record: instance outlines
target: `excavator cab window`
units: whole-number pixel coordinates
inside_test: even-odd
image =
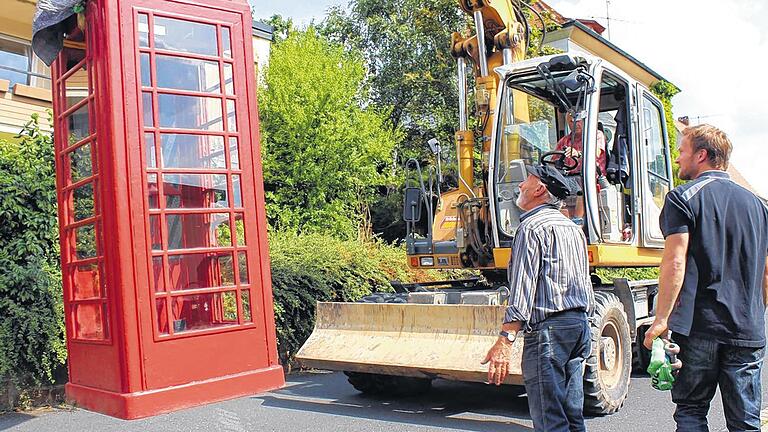
[[[537,85],[546,86],[541,80],[526,82],[530,87],[525,91],[506,86],[504,93],[505,103],[501,104],[500,121],[498,129],[498,143],[495,158],[495,187],[496,205],[500,234],[511,240],[519,223],[520,210],[515,203],[519,190],[519,184],[528,177],[524,165],[539,163],[542,156],[553,150],[557,142],[558,115],[556,107],[551,101],[536,95],[535,89]]]

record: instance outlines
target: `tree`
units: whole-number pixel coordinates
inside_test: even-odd
[[[384,125],[389,112],[370,105],[368,89],[364,81],[366,72],[360,55],[324,40],[311,25],[306,31],[288,31],[287,38],[274,46],[265,76],[265,86],[260,93],[260,102],[264,173],[268,221],[276,228],[304,232],[327,232],[350,238],[366,223],[367,209],[375,194],[377,187],[388,183],[388,163],[393,148],[401,138],[400,130]]]
[[[392,107],[388,122],[392,129],[403,127],[405,137],[398,151],[404,156],[424,155],[427,150],[425,143],[428,139],[436,137],[445,142],[451,141],[458,124],[458,92],[455,61],[450,54],[450,32],[467,29],[467,17],[453,0],[354,0],[348,11],[339,7],[332,8],[322,28],[322,33],[347,47],[362,52],[368,69],[373,101],[378,107]]]

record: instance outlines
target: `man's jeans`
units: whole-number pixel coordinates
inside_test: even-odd
[[[590,352],[591,341],[589,324],[585,313],[580,311],[567,311],[555,315],[533,326],[533,331],[525,334],[522,366],[530,413],[535,430],[541,432],[568,432],[585,431],[583,416],[583,362]]]
[[[680,347],[679,358],[684,362],[671,392],[673,401],[678,405],[674,415],[678,432],[701,431],[708,431],[707,416],[711,401],[719,383],[728,431],[760,431],[761,389],[761,370],[765,348],[746,348],[718,343],[706,338],[695,336],[687,337],[673,333],[673,339]]]

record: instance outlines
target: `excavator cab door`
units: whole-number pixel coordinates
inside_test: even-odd
[[[640,183],[641,208],[642,240],[644,247],[664,247],[664,237],[659,226],[659,219],[666,195],[674,186],[673,182],[670,152],[663,105],[650,91],[638,85],[638,91],[639,135],[640,176],[638,179]]]

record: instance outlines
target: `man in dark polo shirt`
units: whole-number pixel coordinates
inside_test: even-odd
[[[653,340],[671,330],[673,340],[680,345],[683,365],[672,390],[672,398],[677,406],[674,416],[678,431],[707,431],[707,413],[716,388],[720,386],[728,431],[760,431],[761,389],[760,378],[765,346],[765,310],[768,288],[768,209],[755,195],[730,180],[726,171],[732,147],[727,135],[711,125],[701,125],[685,129],[680,145],[679,178],[692,181],[668,193],[660,218],[661,227],[666,239],[661,267],[655,321],[645,335],[644,345],[650,349]]]

